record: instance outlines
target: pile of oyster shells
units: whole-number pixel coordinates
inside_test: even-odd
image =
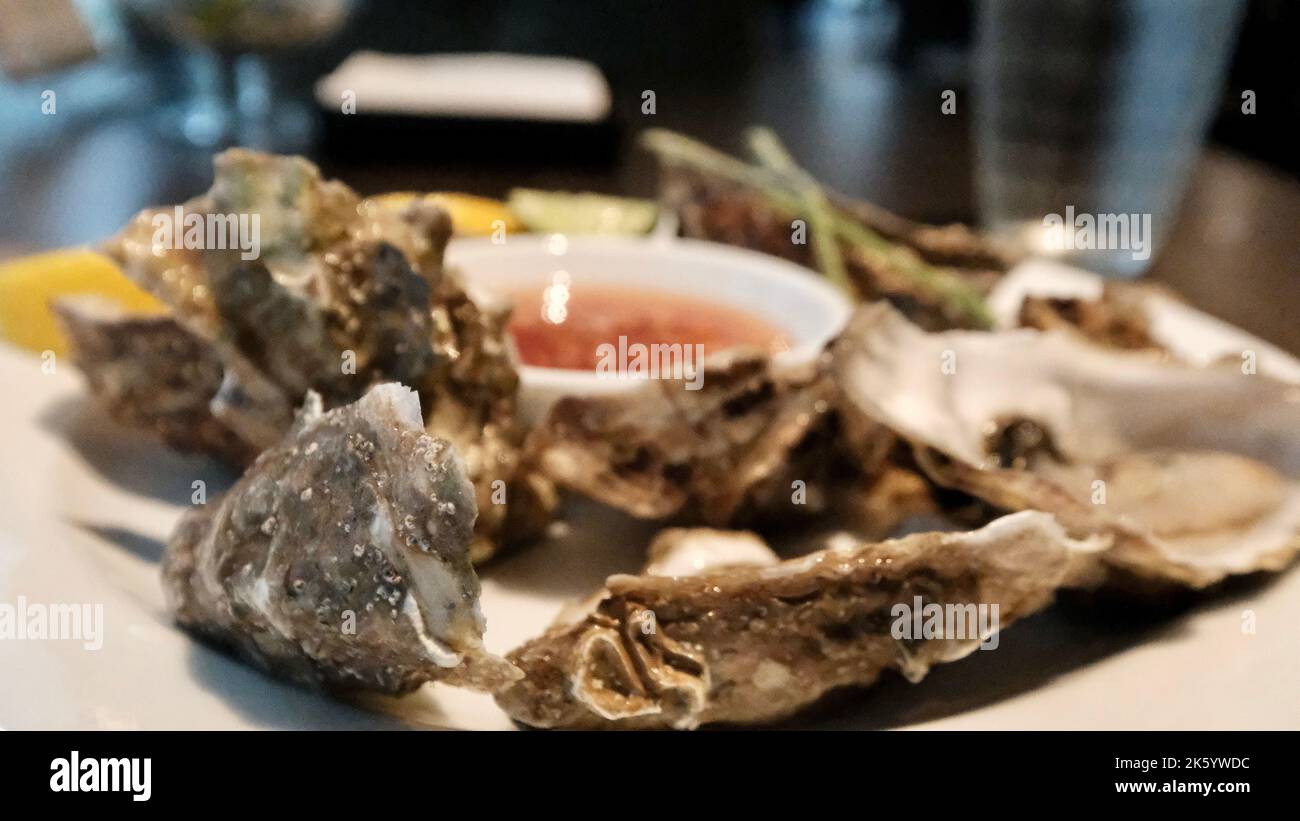
[[[864,304],[817,362],[781,368],[759,352],[733,351],[708,360],[702,391],[661,380],[627,396],[563,399],[530,431],[515,413],[519,381],[504,312],[478,303],[441,257],[451,231],[447,214],[420,198],[398,209],[363,199],[304,160],[235,150],[218,157],[213,189],[181,207],[186,214],[261,213],[262,254],[248,261],[236,250],[159,249],[153,241],[153,212],[144,212],[108,244],[124,271],[171,308],[169,316],[129,316],[81,299],[57,307],[91,389],[117,418],[156,432],[177,448],[207,452],[245,471],[226,495],[184,516],[170,540],[162,571],[167,600],[179,624],[280,676],[314,687],[401,694],[434,680],[493,693],[510,717],[536,727],[639,728],[770,722],[794,714],[837,687],[869,685],[890,669],[918,682],[933,664],[962,658],[990,636],[897,636],[894,614],[900,603],[998,606],[998,630],[1048,605],[1061,590],[1102,590],[1139,598],[1210,589],[1231,575],[1282,570],[1300,549],[1300,388],[1233,364],[1185,364],[1149,336],[1133,292],[1115,287],[1093,301],[1025,301],[1019,328],[991,331],[955,329],[907,295]],[[526,549],[556,515],[559,487],[665,525],[638,575],[618,575],[504,660],[484,650],[477,573],[499,549]],[[832,523],[837,538],[779,557],[765,537]],[[919,516],[945,528],[888,539]],[[980,255],[978,278],[997,277],[992,253]]]

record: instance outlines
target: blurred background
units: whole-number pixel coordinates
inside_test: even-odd
[[[1159,245],[1153,258],[1135,266],[1097,257],[1089,267],[1168,283],[1195,304],[1300,353],[1300,91],[1293,52],[1300,32],[1300,4],[1283,0],[734,0],[592,0],[487,0],[470,4],[437,0],[0,0],[0,256],[100,240],[145,206],[185,200],[208,186],[211,153],[233,143],[304,153],[365,194],[389,190],[450,190],[497,196],[516,186],[654,196],[653,164],[633,141],[640,128],[666,126],[738,153],[744,127],[763,123],[775,129],[803,165],[830,187],[925,222],[969,222],[1010,236],[1069,204],[1082,211],[1152,213]],[[499,53],[575,58],[595,66],[457,63],[411,75],[394,66],[358,65],[325,81],[349,56],[363,50],[408,55]],[[423,100],[412,76],[444,77]],[[410,97],[373,104],[394,88]]]

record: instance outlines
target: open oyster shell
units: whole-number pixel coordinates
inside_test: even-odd
[[[939,484],[968,493],[1004,510],[1036,509],[1053,513],[1072,535],[1107,534],[1115,540],[1105,559],[1124,579],[1205,587],[1233,574],[1281,569],[1300,549],[1300,389],[1238,367],[1196,368],[1150,354],[1105,350],[1062,332],[926,333],[885,304],[874,304],[859,310],[834,348],[835,374],[848,408],[890,428],[912,444],[918,464]]]
[[[918,682],[933,664],[958,659],[974,651],[998,629],[1049,604],[1057,588],[1095,575],[1097,554],[1105,540],[1073,541],[1047,513],[1027,512],[1007,516],[976,532],[919,534],[885,542],[832,548],[780,563],[754,536],[705,530],[667,530],[651,550],[652,563],[643,576],[616,575],[581,611],[567,613],[545,634],[508,655],[526,676],[497,695],[498,703],[517,721],[539,728],[693,728],[706,723],[763,723],[789,716],[837,687],[870,685],[891,668]],[[901,608],[913,608],[919,602],[970,611],[982,605],[998,615],[990,632],[895,638]]]
[[[171,536],[162,567],[167,604],[180,624],[233,649],[270,672],[309,686],[368,689],[396,695],[433,679],[492,692],[518,676],[518,670],[483,649],[478,583],[468,553],[476,511],[473,489],[451,444],[424,433],[417,395],[395,383],[376,386],[356,403],[322,413],[318,396],[311,394],[293,429],[280,444],[262,453],[241,479],[222,498],[188,512]]]
[[[716,526],[823,510],[827,475],[836,455],[837,423],[833,415],[833,387],[820,364],[780,368],[759,352],[738,351],[711,357],[705,364],[701,388],[688,391],[683,380],[654,380],[629,395],[561,399],[530,437],[527,449],[544,473],[560,484],[641,518],[663,518],[678,514]],[[797,504],[791,501],[797,486],[807,491]],[[870,441],[863,448],[879,448]]]

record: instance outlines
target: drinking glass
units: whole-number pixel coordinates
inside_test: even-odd
[[[986,228],[1028,251],[1053,255],[1112,276],[1140,275],[1169,228],[1217,103],[1242,10],[1241,0],[982,0],[978,8],[975,84],[976,187],[981,220]],[[1092,245],[1119,246],[1086,248],[1088,220],[1094,224]]]

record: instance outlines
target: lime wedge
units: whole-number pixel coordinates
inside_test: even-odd
[[[652,201],[586,193],[554,192],[531,189],[513,189],[509,195],[507,204],[516,217],[531,231],[549,233],[638,235],[647,233],[654,227],[660,208]]]

